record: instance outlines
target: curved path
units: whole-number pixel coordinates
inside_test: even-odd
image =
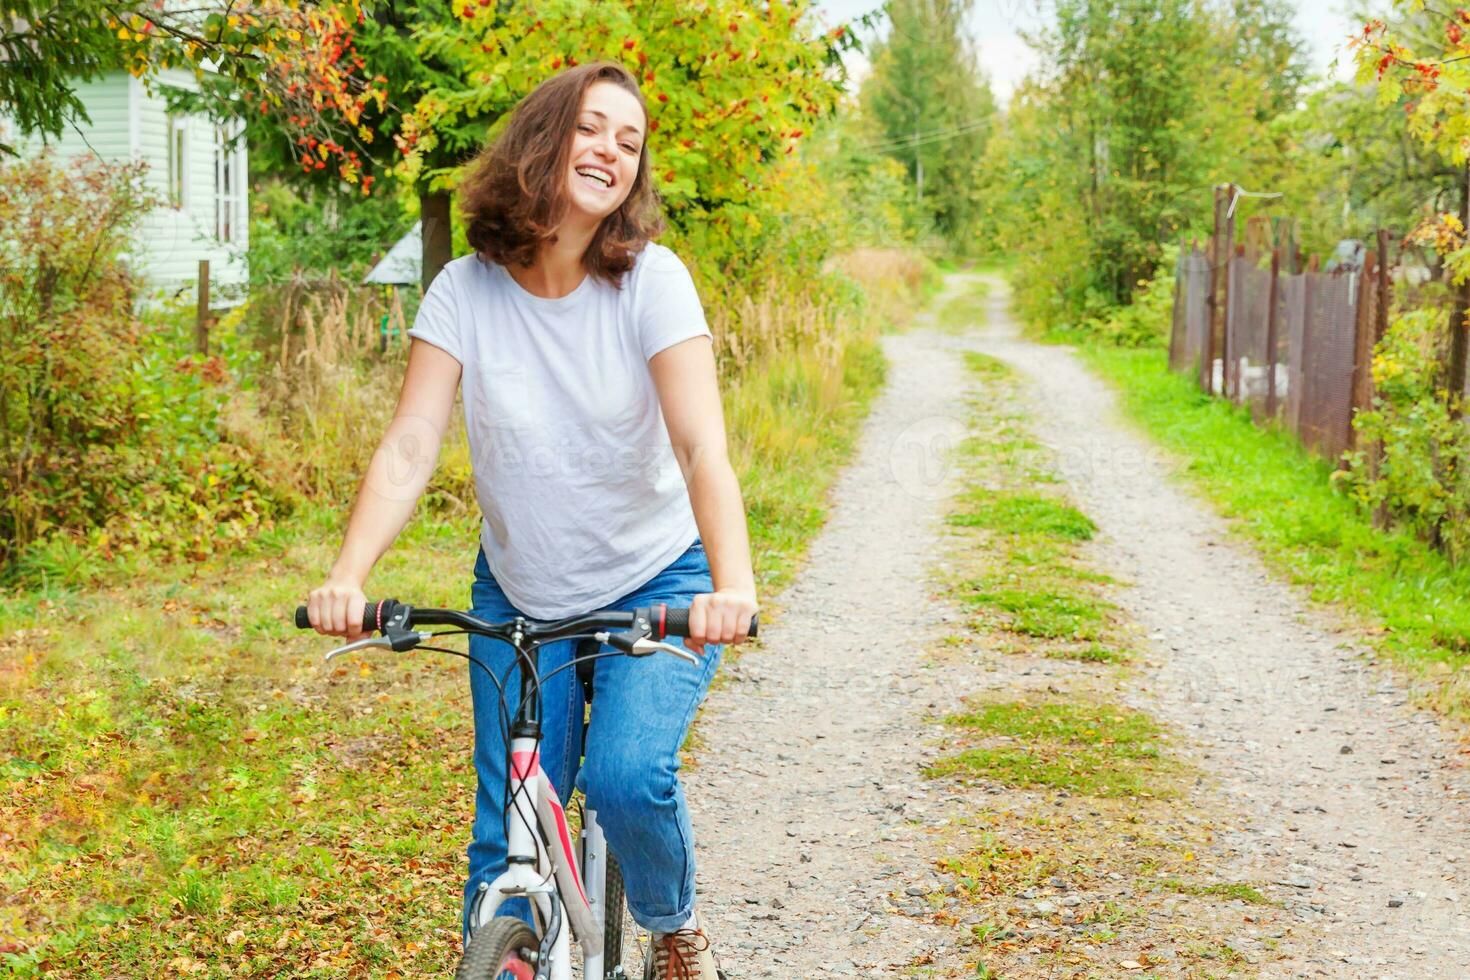
[[[1304,926],[1286,938],[1287,960],[1264,969],[1261,975],[1430,978],[1470,977],[1470,795],[1456,745],[1427,713],[1407,709],[1405,692],[1386,671],[1372,666],[1327,614],[1267,572],[1255,554],[1229,535],[1227,523],[1170,479],[1171,461],[1115,416],[1113,394],[1066,349],[1021,340],[1006,311],[1005,286],[995,283],[988,322],[970,342],[1020,369],[1033,383],[1033,429],[1056,452],[1073,496],[1102,529],[1102,566],[1132,584],[1119,600],[1154,643],[1151,706],[1193,739],[1199,766],[1214,775],[1235,809],[1249,817],[1233,838],[1242,875],[1276,883],[1272,896],[1286,902]]]
[[[1134,699],[1190,737],[1194,762],[1213,777],[1239,821],[1228,833],[1235,875],[1267,882],[1298,924],[1259,939],[1272,953],[1259,976],[1470,977],[1470,921],[1461,870],[1470,860],[1465,781],[1455,746],[1427,715],[1409,710],[1390,676],[1368,665],[1297,592],[1272,578],[1216,515],[1170,480],[1168,462],[1114,415],[1112,394],[1067,351],[1022,340],[1007,315],[1004,287],[996,283],[987,324],[959,338],[921,329],[886,338],[890,382],[866,423],[857,458],[837,484],[830,519],[798,580],[776,603],[783,613],[765,632],[764,645],[732,663],[701,716],[696,764],[686,772],[700,843],[701,904],[730,980],[758,977],[902,976],[926,961],[938,968],[963,962],[958,933],[896,912],[938,886],[928,862],[926,830],[964,802],[918,774],[933,741],[925,719],[983,681],[927,667],[923,648],[942,631],[945,611],[926,586],[938,549],[938,514],[950,489],[943,456],[964,431],[964,348],[980,349],[1008,361],[1032,380],[1032,428],[1056,452],[1072,494],[1099,526],[1102,566],[1130,583],[1116,598],[1154,643]]]

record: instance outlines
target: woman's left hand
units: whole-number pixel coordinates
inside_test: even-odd
[[[723,589],[710,593],[696,595],[691,601],[689,619],[689,636],[684,643],[693,652],[702,654],[704,645],[740,643],[747,639],[751,619],[759,609],[753,593],[736,589]]]

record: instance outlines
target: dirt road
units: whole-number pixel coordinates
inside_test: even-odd
[[[941,886],[932,869],[929,833],[966,805],[954,790],[919,776],[935,745],[930,718],[965,692],[996,681],[933,665],[924,653],[951,615],[926,585],[939,544],[939,513],[954,484],[944,456],[964,432],[965,348],[1001,357],[1031,379],[1033,428],[1055,453],[1072,495],[1101,528],[1096,550],[1110,572],[1127,583],[1118,600],[1149,638],[1148,661],[1128,699],[1175,724],[1186,754],[1234,820],[1224,839],[1235,874],[1266,883],[1296,924],[1261,940],[1273,954],[1237,972],[1263,976],[1470,977],[1470,895],[1462,894],[1467,840],[1467,784],[1455,745],[1430,718],[1406,707],[1403,693],[1293,590],[1273,578],[1212,512],[1170,479],[1170,463],[1114,415],[1112,395],[1067,350],[1020,340],[997,282],[986,322],[957,337],[922,328],[888,338],[889,384],[867,422],[857,458],[836,487],[831,517],[796,584],[775,601],[782,614],[766,631],[764,646],[734,663],[702,714],[697,765],[686,773],[700,842],[702,902],[729,977],[901,976],[916,963],[957,964],[965,958],[961,931],[901,911]]]

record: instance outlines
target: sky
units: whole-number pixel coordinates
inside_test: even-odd
[[[977,47],[980,63],[988,75],[997,98],[1004,105],[1018,83],[1037,63],[1036,55],[1021,38],[1020,32],[1034,29],[1046,21],[1048,6],[1045,0],[975,0],[969,23],[970,34]],[[1361,24],[1347,14],[1345,0],[1295,0],[1296,27],[1307,44],[1311,63],[1319,73],[1347,79],[1352,73],[1352,57],[1342,46],[1345,38]],[[881,7],[881,0],[819,0],[817,5],[826,20],[833,24],[849,20]],[[848,63],[855,80],[866,73],[867,61],[859,54]],[[1338,64],[1334,72],[1332,64],[1335,58]]]

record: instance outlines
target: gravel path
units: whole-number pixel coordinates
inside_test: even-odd
[[[1168,462],[1115,416],[1110,392],[1066,350],[1020,340],[1006,313],[1004,286],[995,284],[988,323],[961,338],[922,329],[886,338],[890,381],[867,421],[856,460],[837,483],[830,517],[796,583],[776,600],[781,616],[763,631],[763,646],[734,661],[701,715],[696,764],[685,772],[700,843],[701,904],[729,978],[911,975],[916,962],[944,969],[964,961],[958,932],[922,919],[924,895],[938,887],[928,834],[967,802],[917,774],[936,739],[927,718],[997,679],[931,667],[923,654],[949,615],[926,585],[939,545],[939,510],[953,487],[943,457],[964,432],[965,347],[1003,358],[1033,380],[1032,428],[1054,450],[1073,497],[1098,524],[1100,565],[1128,583],[1115,597],[1153,642],[1133,699],[1188,736],[1190,754],[1223,795],[1222,811],[1246,815],[1226,832],[1234,876],[1268,883],[1299,925],[1263,935],[1284,957],[1259,968],[1259,976],[1452,978],[1470,975],[1470,895],[1461,895],[1470,784],[1457,764],[1458,748],[1429,717],[1406,708],[1404,694],[1294,591],[1274,579],[1211,511],[1170,482]]]
[[[1102,566],[1132,584],[1118,599],[1151,638],[1157,668],[1140,699],[1194,740],[1197,764],[1215,777],[1232,810],[1248,815],[1229,840],[1243,875],[1275,883],[1272,895],[1285,901],[1303,925],[1284,939],[1287,960],[1270,965],[1261,976],[1304,976],[1449,978],[1470,976],[1470,897],[1465,887],[1468,861],[1467,780],[1455,745],[1427,714],[1407,708],[1402,690],[1318,610],[1266,572],[1256,555],[1228,535],[1226,523],[1169,479],[1170,462],[1115,417],[1111,393],[1066,350],[1020,340],[1006,312],[1004,286],[996,284],[988,323],[970,342],[1016,367],[1034,382],[1033,429],[1055,451],[1073,496],[1100,527]]]
[[[837,483],[828,524],[813,544],[799,580],[778,598],[780,618],[762,630],[763,644],[723,670],[725,679],[701,712],[697,764],[685,772],[700,846],[701,910],[711,924],[723,967],[732,980],[755,977],[890,976],[922,955],[956,941],[949,930],[887,911],[890,892],[903,904],[923,901],[906,890],[927,891],[936,883],[923,855],[923,828],[945,810],[944,789],[925,782],[917,771],[926,756],[928,689],[937,683],[923,665],[925,643],[939,627],[925,584],[942,502],[948,494],[943,456],[963,431],[955,402],[968,383],[963,363],[934,333],[921,330],[885,338],[890,380],[866,422],[857,457]]]

